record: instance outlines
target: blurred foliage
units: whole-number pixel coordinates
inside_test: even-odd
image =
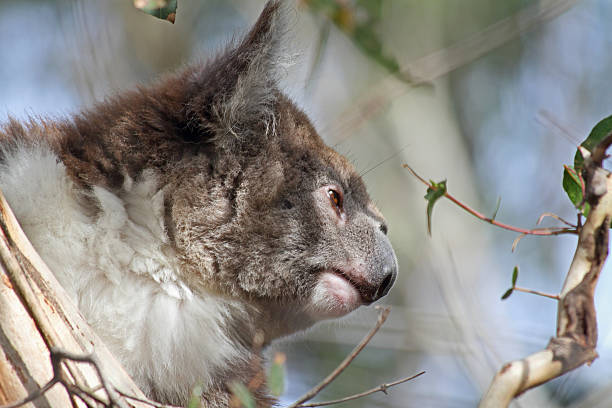
[[[410,82],[408,77],[401,72],[399,64],[394,56],[385,50],[377,29],[381,22],[383,0],[302,0],[303,4],[309,8],[315,15],[323,15],[337,27],[351,38],[354,43],[362,52],[403,81]],[[319,42],[319,48],[324,48],[329,33],[328,26],[324,26]]]
[[[284,353],[278,352],[275,355],[266,375],[266,384],[269,390],[270,394],[276,397],[280,397],[283,393],[285,389],[285,383],[286,371],[285,367],[286,357]],[[255,399],[252,393],[252,387],[261,384],[261,378],[258,373],[248,385],[235,381],[228,385],[233,396],[230,407],[255,408],[256,404]]]
[[[234,397],[231,404],[232,407],[255,408],[256,406],[255,400],[251,392],[247,386],[239,382],[232,382],[229,387]]]
[[[267,380],[267,384],[271,394],[276,397],[282,396],[285,388],[285,380],[286,374],[285,369],[286,355],[280,352],[275,354],[273,361],[268,371]]]
[[[144,12],[160,19],[168,21],[172,23],[175,22],[177,6],[177,0],[133,0],[134,7]]]
[[[190,398],[188,403],[187,408],[196,408],[200,407],[201,396],[203,391],[203,386],[201,385],[196,385],[192,390]]]

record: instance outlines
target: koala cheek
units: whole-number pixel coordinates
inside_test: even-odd
[[[354,310],[362,304],[361,297],[358,291],[349,281],[335,273],[325,271],[320,274],[310,299],[308,310],[311,318],[318,320],[340,317],[349,313]]]

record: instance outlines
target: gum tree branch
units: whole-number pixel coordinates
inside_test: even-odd
[[[585,159],[582,174],[585,181],[585,199],[591,206],[591,210],[580,232],[577,248],[559,297],[556,337],[552,338],[546,348],[523,359],[510,362],[504,365],[496,375],[481,401],[479,407],[483,408],[496,407],[506,407],[515,397],[532,388],[549,381],[585,364],[589,364],[598,356],[596,349],[598,332],[594,302],[594,291],[608,253],[608,244],[610,224],[612,217],[612,178],[610,172],[602,168],[602,161],[606,156],[605,152],[612,143],[612,135],[608,135],[594,150],[591,155],[583,153]]]

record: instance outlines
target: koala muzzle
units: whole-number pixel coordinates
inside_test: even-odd
[[[375,294],[375,301],[385,296],[389,292],[395,281],[397,274],[397,268],[395,265],[392,267],[386,266],[383,268],[387,271],[382,282],[378,288],[377,292]]]
[[[361,291],[361,296],[365,302],[370,303],[374,302],[386,295],[391,289],[397,276],[397,260],[388,238],[384,235],[378,239],[376,255],[371,266],[373,270],[370,274],[370,290],[365,293]]]
[[[394,283],[397,275],[397,268],[395,258],[393,264],[383,266],[383,270],[380,275],[382,279],[378,279],[366,285],[361,285],[358,289],[365,304],[369,304],[374,302],[387,295]]]

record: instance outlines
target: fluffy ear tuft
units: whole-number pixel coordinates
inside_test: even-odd
[[[266,5],[254,26],[242,41],[235,47],[228,50],[214,61],[196,74],[197,91],[190,99],[188,106],[192,119],[196,119],[202,130],[212,131],[215,139],[228,135],[235,136],[224,138],[236,141],[250,134],[267,132],[274,128],[275,121],[273,107],[277,94],[278,67],[282,62],[283,54],[281,50],[286,31],[287,6],[284,0],[270,0]]]

